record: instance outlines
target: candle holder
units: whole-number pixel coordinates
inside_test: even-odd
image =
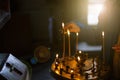
[[[68,73],[70,67],[68,66],[66,66],[66,72]]]
[[[103,63],[104,65],[106,61],[105,60],[105,46],[104,35],[104,31],[102,31],[102,53]]]
[[[62,21],[62,25],[63,37],[63,59],[65,56],[65,34],[64,23]]]
[[[105,71],[107,70],[105,69],[106,67],[103,63],[105,62],[104,57],[105,57],[104,54],[104,37],[103,35],[104,35],[102,32],[102,36],[103,36],[102,39],[103,39],[102,44],[102,48],[103,48],[102,50],[103,54],[102,56],[103,60],[98,60],[100,59],[98,58],[94,58],[88,57],[88,53],[83,52],[78,50],[78,36],[76,32],[76,34],[77,38],[76,36],[76,51],[74,53],[76,54],[73,56],[71,56],[71,52],[72,48],[71,50],[70,39],[70,31],[68,30],[66,30],[66,33],[65,33],[64,28],[64,24],[62,24],[63,30],[63,50],[62,54],[63,52],[62,58],[58,58],[58,54],[56,54],[55,62],[52,65],[51,69],[56,76],[57,74],[57,78],[55,79],[58,79],[58,77],[62,78],[64,78],[59,80],[98,80],[98,78],[105,77],[103,76],[107,74],[102,74],[103,72],[106,73]],[[68,34],[68,45],[69,46],[65,46],[65,34],[67,34]],[[67,55],[65,57],[65,52],[65,47],[67,47],[68,51],[68,53],[67,52],[66,54],[68,54],[68,57]],[[101,57],[99,58],[101,59]]]
[[[60,73],[62,76],[63,69],[64,68],[60,68]]]
[[[76,36],[76,52],[77,54],[78,46],[78,37],[79,33],[77,31]]]

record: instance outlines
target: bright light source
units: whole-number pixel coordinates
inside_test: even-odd
[[[89,4],[88,7],[88,25],[97,25],[98,23],[98,17],[101,10],[102,10],[103,4]]]

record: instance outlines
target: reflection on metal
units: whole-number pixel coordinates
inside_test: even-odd
[[[108,73],[109,71],[109,67],[104,65],[99,59],[98,57],[91,58],[90,59],[86,53],[79,53],[75,54],[73,57],[69,57],[59,58],[53,62],[53,64],[51,66],[51,72],[56,79],[61,78],[59,79],[66,80],[72,80],[70,79],[79,80],[96,80],[104,78]]]
[[[63,53],[65,56],[59,57],[57,52],[55,60],[52,64],[51,67],[51,72],[54,77],[58,80],[95,80],[102,79],[102,80],[106,78],[106,76],[108,73],[110,69],[109,66],[105,65],[105,62],[100,58],[102,57],[97,56],[93,57],[89,57],[88,55],[89,54],[84,52],[83,54],[83,51],[79,51],[76,47],[75,53],[74,51],[75,55],[72,56],[70,51],[72,51],[71,47],[70,49],[71,46],[69,40],[70,42],[70,37],[69,39],[70,35],[69,36],[70,32],[68,32],[68,34],[67,38],[69,43],[68,42],[69,46],[68,44],[68,53],[67,52],[65,53],[64,53],[64,49],[63,48]],[[98,46],[98,50],[101,50],[101,46]],[[88,46],[86,47],[91,48],[91,46]],[[96,47],[92,47],[93,50]],[[66,55],[64,54],[68,54],[70,55]],[[73,27],[75,26],[70,25]],[[68,26],[68,28],[67,31],[69,28]],[[62,47],[64,48],[64,46]],[[66,45],[65,47],[67,47]]]

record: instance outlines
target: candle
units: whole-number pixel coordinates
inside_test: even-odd
[[[80,57],[78,55],[77,59],[79,63],[80,61]]]
[[[71,56],[71,52],[70,49],[71,51],[70,46],[70,32],[71,31],[67,30],[68,36],[68,49],[69,57]]]
[[[57,60],[59,55],[57,54],[56,54],[56,58]]]
[[[79,51],[80,55],[82,52],[83,51]]]
[[[71,79],[75,78],[74,77],[74,71],[75,70],[71,69]]]
[[[105,61],[105,52],[104,47],[105,49],[104,42],[104,31],[102,31],[102,46],[103,58],[104,63]]]
[[[78,31],[76,34],[76,52],[77,54],[78,46]]]
[[[102,36],[104,39],[104,31],[102,31]]]
[[[65,32],[64,27],[64,23],[62,22],[63,34],[63,59],[65,56]]]
[[[56,62],[58,62],[58,56],[60,55],[56,54],[56,60],[55,58]]]
[[[64,30],[64,23],[62,21],[62,27]]]
[[[72,74],[74,72],[72,68],[71,71]]]
[[[59,69],[58,68],[58,62],[55,62],[55,70]]]

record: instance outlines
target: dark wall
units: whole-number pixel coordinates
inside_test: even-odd
[[[61,22],[64,21],[66,23],[67,23],[74,20],[76,21],[80,21],[81,23],[86,24],[87,20],[86,21],[87,17],[87,0],[74,0],[76,1],[72,0],[60,0],[62,1],[56,0],[13,0],[13,3],[15,3],[15,7],[16,7],[15,9],[14,6],[13,5],[13,10],[14,8],[15,10],[15,12],[20,13],[26,14],[26,13],[30,15],[30,19],[32,28],[32,34],[33,40],[34,42],[38,42],[42,40],[49,42],[49,30],[48,32],[49,19],[51,16],[58,25],[54,26],[56,27],[60,27],[61,26]]]
[[[16,29],[18,30],[13,34],[16,34],[16,32],[23,35],[25,38],[25,41],[21,42],[21,44],[27,45],[27,43],[26,42],[27,40],[31,40],[27,42],[32,42],[29,44],[28,45],[31,45],[31,44],[36,47],[38,45],[45,45],[50,43],[50,32],[53,33],[53,42],[57,42],[55,44],[59,42],[60,39],[61,41],[60,33],[61,23],[64,22],[66,24],[72,21],[77,21],[85,25],[86,27],[87,23],[87,0],[52,0],[11,0],[11,16],[16,18],[11,18],[11,19],[6,26],[10,28],[7,28],[10,32],[7,32],[7,30],[3,30],[5,31],[5,34],[3,34],[7,37],[5,38],[7,41],[7,38],[11,37],[13,33],[12,32],[11,34],[11,29],[14,25],[13,32],[15,28]],[[52,27],[53,32],[51,32],[49,25],[49,20],[51,17],[53,20]],[[26,32],[22,33],[21,31],[18,31],[19,27],[20,29],[20,30],[25,28],[26,30],[30,30],[28,34]],[[84,35],[84,31],[80,34],[83,34],[79,37],[83,37],[80,39],[83,40],[85,39],[81,39],[86,37],[88,36]],[[4,41],[6,46],[12,43],[10,40],[10,42]],[[17,39],[19,42],[19,37],[20,38],[22,38],[15,35],[14,37],[15,38],[17,37],[18,39]],[[16,47],[16,43],[15,42],[14,47]],[[12,22],[16,23],[15,26]],[[30,38],[24,36],[27,36],[27,35],[31,37],[28,37]],[[28,49],[27,46],[26,49]],[[11,35],[8,34],[10,33]],[[25,35],[22,34],[27,34]],[[86,30],[85,28],[84,30]],[[92,36],[94,36],[93,34]],[[3,44],[2,42],[1,44]],[[8,25],[9,24],[11,25]]]
[[[11,18],[4,26],[0,31],[0,40],[1,38],[0,44],[1,42],[0,48],[0,52],[3,53],[11,53],[17,56],[21,56],[29,54],[33,53],[32,52],[32,37],[30,24],[29,15],[25,15],[24,13],[24,15],[14,14],[14,16],[11,16]]]

